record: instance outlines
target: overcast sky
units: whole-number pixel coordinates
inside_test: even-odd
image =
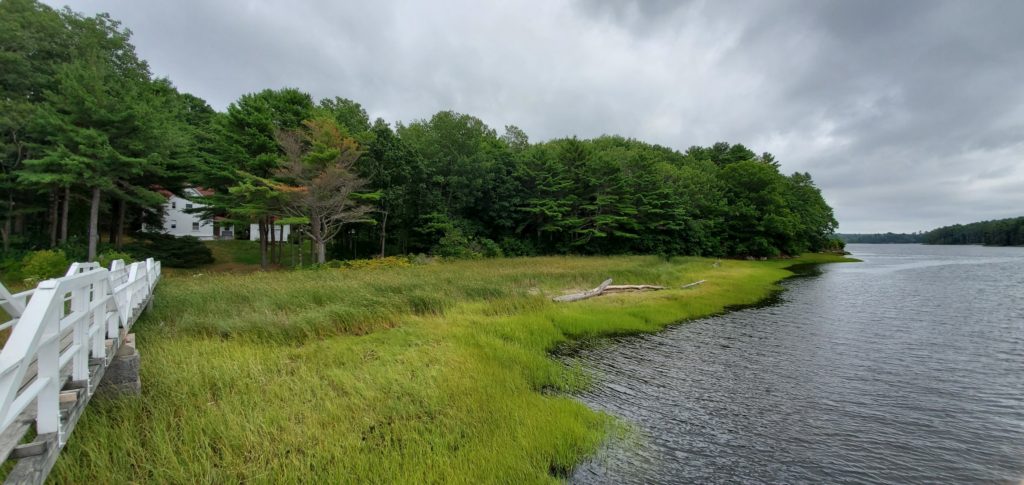
[[[371,115],[393,122],[427,118],[439,110],[451,109],[477,116],[500,132],[506,123],[522,127],[534,141],[573,135],[619,134],[680,149],[724,140],[775,154],[785,172],[809,171],[836,212],[842,232],[917,231],[953,223],[1024,215],[1024,1],[846,1],[560,1],[544,0],[493,2],[459,0],[346,2],[342,1],[73,0],[70,8],[88,14],[105,11],[134,31],[133,42],[155,72],[221,110],[242,94],[267,88],[298,87],[318,98],[340,96],[359,101]]]

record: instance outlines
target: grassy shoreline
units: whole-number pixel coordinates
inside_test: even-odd
[[[677,322],[723,312],[728,306],[753,304],[772,294],[793,264],[844,261],[832,255],[809,255],[793,260],[760,262],[658,257],[555,257],[467,261],[407,267],[358,270],[330,270],[167,277],[158,290],[155,309],[136,326],[142,361],[143,397],[91,403],[50,477],[55,483],[194,482],[309,483],[552,482],[595,451],[614,422],[563,394],[586,384],[581,372],[551,359],[548,352],[568,340],[655,331]],[[620,283],[650,283],[675,287],[704,278],[708,282],[693,289],[610,295],[575,303],[554,304],[549,297],[572,289],[591,287],[608,276]]]

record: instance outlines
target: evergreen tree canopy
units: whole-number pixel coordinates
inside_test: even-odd
[[[773,256],[827,248],[837,222],[808,173],[783,175],[775,156],[723,141],[707,147],[693,146],[684,152],[614,135],[582,140],[574,136],[534,143],[518,126],[506,126],[501,134],[472,115],[448,111],[404,124],[371,119],[360,103],[340,96],[317,101],[296,88],[268,89],[244,95],[219,113],[195,95],[179,92],[168,79],[154,79],[130,42],[130,32],[108,16],[83,17],[67,10],[58,12],[31,0],[4,0],[0,2],[0,103],[0,156],[5,248],[16,235],[23,247],[56,245],[58,232],[87,233],[94,253],[100,228],[110,229],[113,242],[124,232],[141,229],[142,218],[159,225],[161,201],[156,189],[180,193],[187,185],[213,189],[214,194],[202,198],[204,216],[223,216],[247,229],[249,222],[258,224],[265,264],[274,261],[271,229],[281,220],[303,223],[298,232],[312,235],[313,221],[323,221],[325,206],[355,216],[338,218],[347,228],[321,225],[315,238],[320,259],[346,251],[346,257],[441,250],[444,254],[598,254],[643,253],[737,256]],[[49,213],[26,223],[25,213]],[[300,200],[296,193],[318,195]]]

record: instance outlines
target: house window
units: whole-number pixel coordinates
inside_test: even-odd
[[[186,209],[191,209],[193,208],[193,204],[189,203],[186,204]]]
[[[171,222],[170,224],[170,228],[172,229],[176,229],[176,222]]]
[[[200,226],[200,223],[198,222],[193,222],[192,225],[192,230],[194,231],[198,231]]]

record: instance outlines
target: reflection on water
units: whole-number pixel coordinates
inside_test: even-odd
[[[582,350],[576,357],[597,376],[593,389],[578,397],[592,407],[622,418],[635,428],[635,436],[613,442],[573,474],[573,483],[696,483],[721,482],[818,483],[927,483],[1014,482],[1024,479],[1024,248],[999,248],[904,245],[851,245],[849,249],[865,263],[824,265],[816,275],[786,281],[787,290],[774,304],[676,326],[659,334],[617,339],[613,344]]]

